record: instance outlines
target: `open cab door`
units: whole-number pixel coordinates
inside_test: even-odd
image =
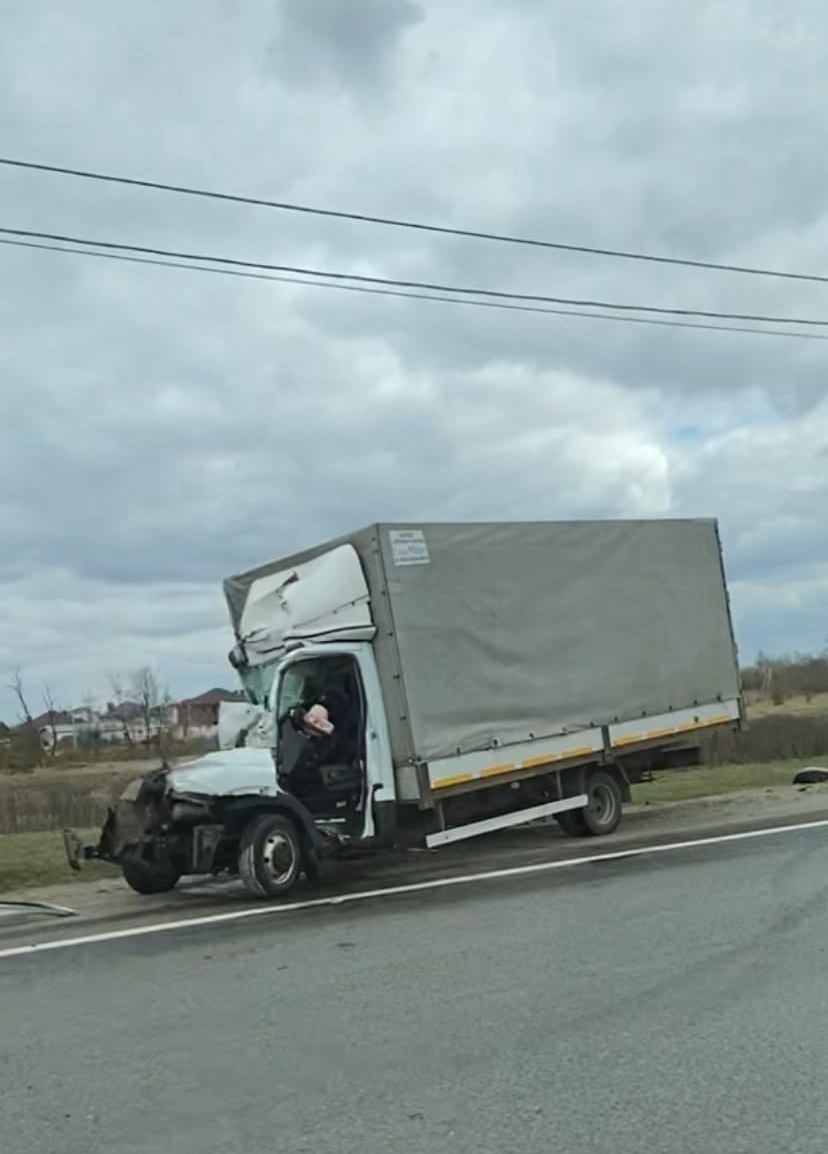
[[[368,643],[302,646],[286,656],[278,665],[270,702],[276,721],[276,766],[279,788],[295,797],[313,817],[318,829],[340,847],[373,841],[378,832],[377,805],[394,801],[394,779],[383,704],[372,650]]]

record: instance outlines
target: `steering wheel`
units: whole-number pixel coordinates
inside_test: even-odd
[[[280,730],[285,721],[290,721],[292,725],[297,731],[301,731],[304,717],[305,711],[300,705],[294,705],[285,710],[277,719],[277,725]]]

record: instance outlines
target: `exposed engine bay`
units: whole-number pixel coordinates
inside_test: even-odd
[[[316,838],[313,822],[294,798],[282,791],[277,784],[272,752],[268,749],[243,747],[209,754],[176,768],[158,768],[129,783],[106,817],[97,846],[81,849],[83,858],[95,858],[120,865],[130,887],[144,893],[160,893],[171,889],[182,875],[236,872],[240,835],[253,814],[271,811],[296,814],[298,825],[313,842]],[[77,845],[69,860],[79,856]]]

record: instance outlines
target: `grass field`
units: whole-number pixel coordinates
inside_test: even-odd
[[[99,863],[88,863],[80,873],[71,872],[65,857],[61,831],[42,831],[38,832],[0,835],[0,893],[32,886],[43,886],[78,880],[88,882],[95,881],[108,876],[117,876],[117,870]],[[94,829],[79,831],[85,841],[95,841],[98,831]]]
[[[707,767],[681,772],[663,773],[657,780],[634,787],[633,802],[654,804],[685,801],[748,790],[789,785],[796,770],[808,762],[800,761],[779,761],[765,764]],[[73,873],[66,864],[60,828],[50,830],[0,834],[0,893],[31,886],[40,886],[79,881],[87,882],[118,875],[113,868],[89,862],[80,873]],[[83,840],[90,842],[96,839],[98,827],[88,827],[79,831]]]
[[[120,766],[108,769],[77,769],[56,771],[46,770],[24,775],[0,775],[0,835],[26,833],[67,827],[90,828],[101,822],[108,806],[113,802],[128,781],[142,771]]]
[[[828,714],[828,694],[814,694],[809,697],[801,696],[790,696],[779,704],[774,704],[768,697],[753,693],[745,693],[745,706],[749,720],[756,720],[766,717],[820,717]]]
[[[633,788],[633,803],[657,803],[683,801],[735,792],[748,789],[759,789],[790,784],[796,771],[810,762],[806,759],[798,761],[790,760],[758,764],[710,766],[679,772],[667,772],[658,775],[654,782],[644,783]],[[828,759],[823,759],[824,763],[828,768]]]

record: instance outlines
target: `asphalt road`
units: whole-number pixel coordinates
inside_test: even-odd
[[[340,896],[395,886],[434,884],[443,879],[501,869],[525,868],[600,853],[626,853],[649,847],[804,822],[828,821],[828,788],[815,785],[804,790],[784,789],[749,791],[674,805],[627,807],[622,827],[609,839],[564,838],[555,822],[508,830],[430,852],[410,852],[328,864],[321,886],[298,886],[295,899],[339,900]],[[67,868],[67,883],[0,896],[0,962],[9,950],[166,922],[172,924],[195,918],[233,916],[245,907],[261,913],[262,901],[251,899],[237,879],[185,879],[169,894],[150,897],[135,895],[118,876],[83,882]],[[33,900],[68,908],[73,916],[55,918],[26,906]]]
[[[446,890],[80,947],[0,961],[0,1149],[35,1154],[192,1154],[228,1154],[266,1147],[286,1152],[385,1154],[547,1154],[552,1148],[571,1154],[779,1154],[823,1154],[828,1130],[828,1105],[821,1088],[828,1059],[828,830],[818,829],[578,867],[572,871]]]

